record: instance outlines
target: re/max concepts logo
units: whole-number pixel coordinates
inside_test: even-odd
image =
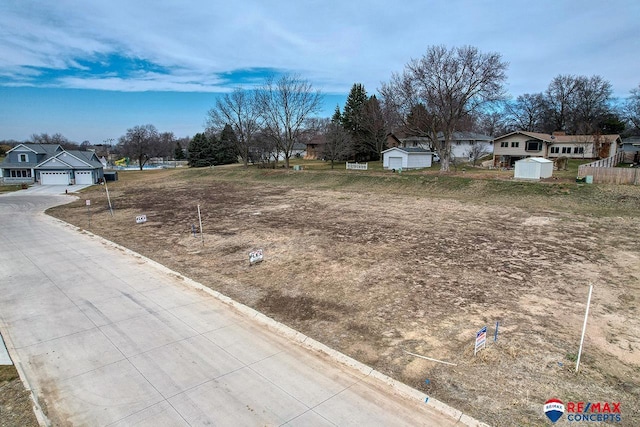
[[[571,422],[577,421],[588,422],[622,422],[621,407],[621,402],[567,402],[566,406],[561,400],[553,398],[544,403],[544,411],[548,418],[554,423],[558,421],[566,411],[567,413],[567,420]]]

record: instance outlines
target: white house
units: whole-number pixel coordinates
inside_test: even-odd
[[[548,178],[552,176],[554,163],[552,160],[538,157],[529,157],[515,162],[514,178],[521,179],[535,179]]]
[[[453,132],[451,139],[451,154],[452,158],[464,162],[474,161],[488,154],[493,154],[494,147],[493,144],[493,138],[486,135],[470,132],[461,132]],[[439,141],[444,141],[444,136],[439,134]]]
[[[415,147],[393,147],[386,150],[382,151],[383,159],[383,168],[395,170],[402,169],[415,169],[431,167],[433,153],[423,148]]]
[[[494,167],[512,167],[516,161],[528,157],[540,157],[554,159],[561,157],[584,159],[606,158],[615,155],[618,148],[622,143],[620,136],[616,134],[600,135],[567,135],[563,132],[556,132],[549,134],[521,131],[515,131],[494,139]]]
[[[470,132],[464,132],[454,132],[451,136],[451,159],[463,162],[473,161],[488,154],[492,154],[494,149],[492,137],[486,135]],[[413,136],[400,138],[393,134],[389,134],[387,138],[387,144],[389,147],[412,148],[422,148],[428,150],[432,150],[433,146],[432,140],[427,137]],[[442,133],[439,133],[438,138],[440,142],[444,140]]]

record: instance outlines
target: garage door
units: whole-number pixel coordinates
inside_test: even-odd
[[[76,171],[75,174],[75,183],[78,184],[93,184],[92,172],[90,171]]]
[[[69,185],[69,177],[68,172],[41,172],[40,176],[42,185]]]
[[[390,157],[389,160],[389,168],[392,169],[397,169],[395,170],[402,168],[402,157]]]

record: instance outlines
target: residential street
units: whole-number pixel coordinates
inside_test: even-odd
[[[420,400],[401,396],[383,381],[332,360],[328,355],[315,352],[268,328],[211,295],[186,284],[184,280],[140,258],[41,213],[48,207],[65,202],[71,196],[47,194],[64,192],[64,187],[36,188],[0,196],[0,328],[12,358],[22,370],[53,425],[96,426],[298,425],[303,426],[383,425],[388,426],[453,425],[457,422]]]

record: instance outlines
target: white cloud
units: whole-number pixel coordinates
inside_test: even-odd
[[[144,74],[125,81],[124,76],[63,77],[58,82],[65,87],[86,87],[116,90],[153,90],[206,91],[219,90],[222,82],[214,77],[216,73],[249,68],[270,68],[299,72],[326,92],[346,92],[354,82],[362,82],[371,93],[395,71],[399,71],[411,57],[419,57],[429,44],[474,45],[485,51],[498,51],[511,66],[508,72],[510,89],[519,93],[542,91],[554,76],[561,73],[600,75],[611,81],[616,91],[624,93],[638,84],[638,39],[635,35],[637,23],[630,18],[640,16],[640,7],[634,2],[614,0],[605,3],[591,0],[485,2],[458,0],[443,2],[405,1],[394,3],[376,1],[268,2],[245,0],[223,3],[203,0],[186,2],[161,0],[149,1],[112,0],[39,2],[10,0],[0,4],[0,76],[16,72],[16,81],[29,77],[23,66],[82,70],[79,60],[94,60],[113,54],[139,58],[173,70],[168,75]],[[622,32],[627,38],[615,37]]]

